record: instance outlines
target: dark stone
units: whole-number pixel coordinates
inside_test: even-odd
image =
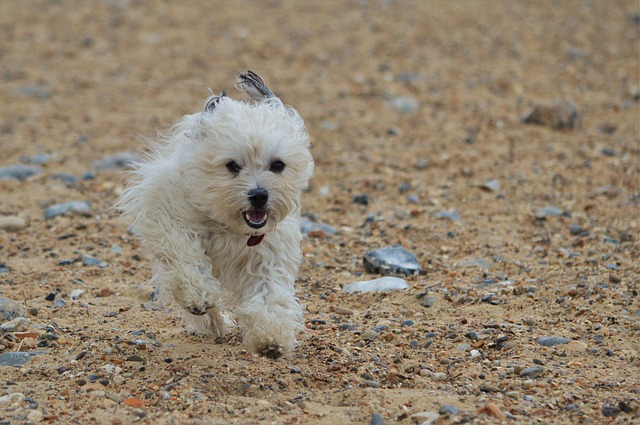
[[[616,417],[620,412],[619,408],[616,406],[607,405],[603,405],[601,409],[604,416],[607,417]]]
[[[378,273],[384,275],[400,274],[409,275],[413,275],[421,273],[422,269],[414,255],[400,246],[388,246],[365,253],[363,260],[366,271],[370,273]]]
[[[367,194],[363,194],[363,195],[354,196],[353,198],[353,202],[357,204],[364,205],[368,205],[369,203],[369,199]]]
[[[371,417],[370,425],[385,425],[382,417],[380,414],[374,413]]]

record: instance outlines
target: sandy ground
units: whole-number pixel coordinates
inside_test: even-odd
[[[640,417],[639,186],[639,50],[640,8],[637,1],[235,1],[6,1],[0,2],[0,166],[37,164],[43,171],[23,180],[0,180],[0,215],[22,218],[27,227],[0,233],[0,295],[25,304],[30,322],[26,331],[1,334],[0,353],[46,351],[19,367],[0,366],[0,423],[199,424],[303,423],[308,424],[521,423],[638,423]],[[334,235],[316,233],[303,241],[305,259],[296,288],[306,309],[306,329],[293,356],[275,361],[248,353],[236,333],[219,340],[187,335],[173,312],[156,309],[150,301],[150,269],[140,245],[111,207],[124,186],[123,169],[98,169],[93,163],[115,153],[141,151],[142,140],[201,107],[210,88],[242,97],[232,86],[236,72],[245,68],[259,72],[280,97],[300,111],[312,136],[316,171],[304,200],[304,211],[340,231]],[[354,281],[378,277],[366,275],[361,259],[366,250],[399,243],[418,257],[425,273],[407,278],[410,289],[380,294],[344,295],[340,287]],[[577,128],[560,130],[520,122],[531,106],[557,100],[573,102],[581,119]],[[91,213],[44,219],[46,206],[69,201],[89,201]],[[572,342],[549,347],[539,344],[542,337],[566,337]],[[86,254],[99,259],[100,265],[82,265]],[[458,212],[460,220],[439,218],[443,212]],[[368,195],[368,205],[352,202],[358,195]]]

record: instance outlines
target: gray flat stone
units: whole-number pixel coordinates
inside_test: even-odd
[[[42,168],[37,166],[17,164],[18,165],[12,165],[0,167],[0,180],[24,180],[31,176],[42,173]]]
[[[390,291],[409,288],[409,286],[405,280],[394,277],[385,277],[367,281],[360,281],[351,283],[342,288],[342,292],[346,293],[367,292],[373,292]]]
[[[25,352],[8,352],[0,354],[0,366],[12,366],[16,367],[21,366],[25,364],[33,357],[38,355],[49,354],[49,351],[40,350],[35,351]]]
[[[45,219],[50,219],[62,215],[69,213],[85,216],[90,216],[90,206],[87,202],[83,201],[72,201],[70,202],[53,205],[45,209]]]
[[[100,170],[118,169],[125,168],[132,164],[137,160],[137,156],[130,152],[121,152],[105,156],[99,160],[93,163],[93,168]]]
[[[572,339],[563,337],[543,337],[538,340],[539,345],[540,344],[548,347],[567,344],[568,342],[572,341]]]

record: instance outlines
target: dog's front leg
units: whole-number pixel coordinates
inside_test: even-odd
[[[275,359],[291,353],[296,343],[296,334],[302,326],[302,309],[295,296],[292,284],[268,281],[255,285],[255,291],[244,298],[240,306],[235,310],[239,325],[243,329],[244,341],[252,350],[266,357]]]

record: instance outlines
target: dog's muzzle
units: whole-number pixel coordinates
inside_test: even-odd
[[[245,221],[249,227],[256,229],[262,228],[266,225],[268,218],[268,210],[265,208],[268,201],[269,195],[265,189],[259,188],[248,191],[248,199],[251,205],[251,208],[243,213],[243,216]]]

